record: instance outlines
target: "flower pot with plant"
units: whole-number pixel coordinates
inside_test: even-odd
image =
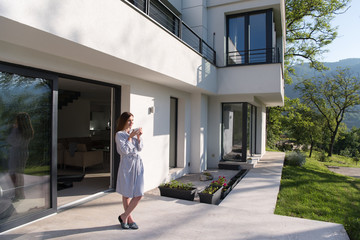
[[[219,204],[221,199],[222,193],[222,189],[227,186],[227,181],[225,177],[223,177],[219,176],[218,180],[215,181],[215,180],[211,182],[211,184],[207,187],[203,191],[199,193],[200,202],[204,203],[213,204]]]
[[[193,183],[183,183],[176,180],[173,180],[167,183],[164,183],[159,186],[160,194],[162,196],[186,200],[193,201],[197,190],[196,187],[194,187]]]

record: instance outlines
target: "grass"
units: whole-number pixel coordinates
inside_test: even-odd
[[[351,240],[360,240],[360,179],[349,177],[334,173],[328,170],[326,165],[337,166],[352,166],[351,160],[336,155],[324,162],[320,162],[313,157],[306,159],[306,163],[302,167],[284,166],[282,174],[281,186],[275,211],[275,214],[297,217],[343,224]]]
[[[36,166],[32,167],[26,167],[24,170],[24,174],[32,175],[37,176],[50,175],[50,166]],[[3,169],[5,168],[0,167],[0,172],[4,172],[9,170],[7,169]]]
[[[24,171],[25,174],[37,176],[50,175],[50,166],[35,166],[33,167],[26,167]]]

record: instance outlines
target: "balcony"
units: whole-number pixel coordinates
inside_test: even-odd
[[[227,53],[227,66],[236,65],[259,64],[270,63],[281,63],[279,49],[277,48],[264,48],[262,49],[256,49],[245,51],[232,51]]]
[[[270,64],[257,64],[239,65],[221,68],[218,69],[218,95],[231,95],[242,94],[253,97],[259,100],[267,106],[278,106],[283,104],[284,98],[284,85],[282,72],[283,72],[281,63],[274,63]]]
[[[169,9],[159,0],[127,0],[137,8],[143,12],[176,36],[197,52],[203,57],[211,63],[216,65],[216,52],[188,26],[175,14]]]

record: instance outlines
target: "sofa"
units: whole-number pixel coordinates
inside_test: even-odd
[[[70,139],[58,139],[58,164],[63,166],[64,168],[67,166],[81,167],[84,174],[87,167],[103,164],[103,149],[97,149],[93,147],[94,145],[90,138],[72,138]]]

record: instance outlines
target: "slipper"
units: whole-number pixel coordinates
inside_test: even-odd
[[[121,218],[121,216],[119,216],[118,219],[120,223],[122,228],[125,229],[129,229],[130,228],[128,224],[123,222]]]
[[[137,224],[134,222],[132,223],[130,223],[128,224],[129,228],[134,229],[138,229],[139,228]]]

